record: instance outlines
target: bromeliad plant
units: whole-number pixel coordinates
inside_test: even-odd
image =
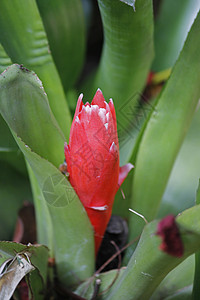
[[[82,79],[77,81],[84,63],[86,39],[86,20],[90,19],[90,9],[94,2],[75,0],[62,1],[46,0],[0,0],[0,76],[1,182],[0,239],[11,240],[18,209],[24,200],[31,199],[28,176],[31,184],[37,224],[37,245],[25,245],[13,242],[0,241],[0,298],[9,299],[20,281],[26,276],[32,299],[43,299],[56,294],[87,299],[156,299],[189,295],[192,299],[198,299],[200,274],[199,254],[200,246],[200,192],[198,188],[195,205],[193,193],[198,185],[200,160],[199,155],[200,138],[198,101],[200,97],[200,40],[199,36],[200,20],[198,1],[161,0],[155,20],[153,16],[153,4],[151,0],[122,1],[98,0],[104,34],[104,42],[100,63],[95,66],[92,74],[83,74]],[[129,227],[129,246],[126,250],[123,263],[127,267],[98,274],[99,270],[95,271],[95,252],[97,253],[112,212],[126,219]],[[82,95],[77,97],[83,91],[84,99],[93,100],[84,104]],[[119,189],[123,182],[124,200]],[[72,125],[71,120],[77,101],[77,105]],[[18,288],[14,297],[20,298]],[[103,98],[114,99],[107,103]],[[129,208],[137,213],[131,215]],[[134,168],[124,181],[134,164]],[[136,214],[145,217],[140,219]],[[121,254],[116,250],[116,256]]]

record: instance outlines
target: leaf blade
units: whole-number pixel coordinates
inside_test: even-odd
[[[49,42],[53,57],[60,75],[63,85],[66,91],[73,87],[79,75],[83,65],[85,53],[85,42],[86,36],[85,23],[82,4],[80,0],[72,0],[55,2],[54,0],[48,1],[41,0],[37,0],[37,2],[43,21],[47,34]]]
[[[101,88],[103,92],[105,99],[113,98],[117,115],[119,140],[121,146],[121,140],[128,130],[131,130],[131,124],[134,118],[134,113],[138,104],[137,102],[141,92],[146,82],[147,75],[153,58],[153,18],[152,1],[137,0],[135,13],[132,7],[120,1],[104,0],[99,0],[98,2],[101,14],[104,31],[104,44],[100,64],[97,73],[91,81],[89,90],[86,90],[86,97],[92,98],[97,88]],[[127,117],[127,110],[130,111]]]
[[[152,70],[158,72],[172,67],[174,64],[184,44],[187,34],[190,29],[200,7],[200,1],[191,0],[191,1],[186,0],[182,1],[180,0],[176,1],[171,0],[167,1],[162,1],[159,13],[155,23],[155,60],[153,61]]]
[[[37,76],[32,72],[24,70],[18,65],[13,65],[0,75],[0,97],[1,101],[0,108],[2,115],[11,129],[15,131],[17,135],[21,137],[23,141],[32,148],[32,150],[38,153],[53,163],[57,166],[63,162],[64,156],[63,152],[64,138],[52,113],[49,106],[47,96],[46,96],[41,82]]]
[[[69,136],[71,120],[64,93],[59,77],[48,48],[48,43],[41,19],[35,2],[31,0],[23,1],[24,0],[16,1],[6,1],[2,0],[0,4],[0,40],[6,52],[14,63],[24,64],[29,70],[33,70],[38,74],[42,81],[49,98],[50,105],[60,127],[64,133],[67,139]]]
[[[147,220],[151,220],[155,217],[172,168],[177,154],[193,116],[200,94],[199,80],[200,70],[200,55],[197,54],[200,43],[200,39],[196,39],[196,35],[200,27],[200,14],[198,14],[190,32],[184,47],[168,81],[160,97],[148,123],[141,141],[137,155],[135,166],[134,178],[132,192],[132,208],[145,216]],[[141,233],[143,222],[135,218],[131,218],[131,239]],[[174,84],[176,81],[176,87]]]

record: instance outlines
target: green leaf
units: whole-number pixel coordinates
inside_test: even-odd
[[[27,172],[24,160],[24,158],[15,141],[10,131],[8,126],[2,116],[0,114],[0,138],[1,136],[0,143],[0,160],[1,164],[4,162],[6,162],[10,165],[6,166],[9,168],[9,166],[13,168],[17,171],[21,173],[22,175],[27,176]],[[11,176],[10,179],[11,181]]]
[[[114,269],[110,271],[103,273],[101,273],[97,275],[90,278],[80,285],[79,286],[75,291],[75,295],[76,294],[87,299],[92,299],[92,297],[95,291],[95,286],[97,286],[96,281],[99,280],[100,280],[99,291],[98,295],[99,293],[101,295],[101,299],[106,299],[107,293],[107,292],[118,277],[119,279],[123,274],[125,270],[126,269],[122,268],[118,270],[116,270]]]
[[[142,107],[137,111],[136,116],[134,129],[129,133],[131,134],[124,138],[123,144],[120,149],[120,166],[130,162],[135,166],[136,157],[143,134],[146,126],[153,110],[154,110],[153,103],[151,104],[147,103],[143,103]],[[115,196],[115,200],[113,209],[113,213],[121,216],[127,218],[130,216],[130,211],[129,211],[132,194],[132,185],[134,174],[134,169],[128,175],[128,176]],[[125,196],[125,199],[123,199],[122,190]],[[134,149],[133,147],[134,144]]]
[[[52,234],[53,252],[55,256],[58,278],[66,285],[78,284],[79,280],[83,280],[92,275],[94,268],[94,240],[92,227],[85,211],[75,192],[68,181],[61,172],[50,163],[36,154],[28,147],[14,134],[14,136],[20,148],[24,154],[34,173],[44,197],[45,198],[39,200],[45,202],[50,213],[52,224]],[[49,224],[44,224],[45,228]]]
[[[27,166],[29,174],[31,185],[33,195],[35,212],[36,219],[37,233],[37,239],[38,243],[43,244],[48,246],[50,250],[50,251],[49,255],[53,257],[54,253],[53,252],[53,227],[49,211],[44,197],[43,194],[36,177],[31,168],[29,164],[27,162]]]
[[[41,87],[41,83],[35,74],[21,70],[19,66],[14,65],[8,69],[5,78],[0,78],[0,110],[11,130],[15,139],[29,164],[34,174],[31,178],[35,199],[35,206],[38,212],[36,212],[37,218],[43,218],[48,211],[50,215],[40,221],[40,231],[39,236],[48,240],[48,244],[55,256],[58,275],[61,281],[68,285],[73,284],[88,277],[92,274],[94,267],[94,248],[93,231],[86,213],[82,205],[75,192],[68,181],[55,166],[59,165],[63,158],[63,152],[64,140],[61,135],[59,129],[48,105],[47,99]],[[43,132],[49,134],[47,139],[43,136]],[[34,125],[39,127],[37,131],[34,127]],[[20,114],[23,109],[26,113]],[[33,184],[36,179],[38,184]],[[47,237],[44,235],[48,231]]]
[[[170,272],[164,279],[155,291],[151,297],[151,300],[159,300],[162,294],[162,299],[166,299],[165,298],[174,294],[179,290],[183,290],[185,286],[189,286],[191,285],[193,281],[194,271],[194,255],[191,255]]]
[[[1,138],[0,143],[0,152],[10,152],[17,151],[18,149],[17,145],[6,123],[2,117],[1,115],[0,120],[0,134]]]
[[[166,188],[159,211],[158,216],[161,217],[169,213],[179,214],[178,213],[192,206],[195,204],[195,190],[196,190],[199,178],[199,172],[200,158],[199,154],[200,140],[200,134],[199,130],[200,122],[200,110],[198,109],[195,113],[190,127],[182,145],[179,153],[177,157]],[[176,199],[176,201],[173,200]]]
[[[200,41],[197,37],[200,27],[200,15],[198,15],[190,32],[184,47],[168,81],[159,99],[143,134],[137,155],[134,172],[134,180],[132,190],[132,199],[131,208],[144,215],[148,221],[152,220],[157,213],[168,179],[177,155],[190,124],[197,105],[200,94],[199,75],[200,77],[200,54],[198,50],[200,46]],[[136,216],[132,216],[130,220],[130,237],[131,239],[141,233],[144,224],[143,220],[141,220]]]
[[[51,162],[58,167],[60,163],[62,163],[64,159],[64,153],[63,149],[64,145],[64,137],[61,132],[48,104],[48,100],[41,82],[35,73],[27,71],[22,68],[18,65],[13,65],[6,70],[0,77],[0,95],[1,105],[0,110],[4,119],[5,119],[10,128],[15,131],[18,136],[23,137],[23,141],[34,151]]]
[[[188,32],[195,18],[200,7],[200,0],[175,0],[177,1],[169,0],[162,1],[159,13],[155,23],[155,59],[152,67],[153,71],[161,71],[165,69],[169,68],[173,66],[182,48]]]
[[[33,297],[33,299],[43,300],[44,298],[44,291],[46,290],[47,278],[48,257],[48,255],[47,248],[36,245],[33,249],[33,251],[34,255],[32,255],[31,260],[32,263],[36,269],[29,275],[29,279],[30,287]]]
[[[50,109],[46,95],[41,82],[35,73],[24,70],[18,65],[11,65],[0,77],[0,110],[2,115],[12,131],[24,141],[27,147],[32,147],[32,150],[53,163],[58,167],[61,162],[62,164],[64,157],[64,138]],[[39,242],[49,246],[52,252],[52,239],[51,222],[45,200],[44,200],[41,192],[37,187],[37,183],[32,182],[32,184],[36,213],[38,236]],[[34,181],[31,175],[30,173],[31,181]]]
[[[35,1],[29,0],[25,1],[21,0],[2,0],[0,3],[0,40],[6,52],[13,62],[23,64],[30,69],[37,73],[42,81],[49,98],[50,105],[53,113],[55,116],[60,127],[68,139],[69,136],[71,120],[64,93],[55,65],[49,52],[48,43],[41,19]]]
[[[26,170],[24,160],[20,155],[18,150],[19,150],[15,141],[7,125],[1,115],[0,118],[0,134],[1,138],[0,143],[0,160],[5,160],[7,161],[18,170],[24,174],[27,174]],[[6,53],[2,45],[0,43],[0,73],[4,71],[6,68],[12,64],[12,62]]]
[[[85,23],[83,9],[81,0],[70,0],[66,1],[64,0],[58,1],[50,0],[36,0],[43,20],[53,57],[60,75],[63,85],[66,91],[74,85],[80,74],[84,61],[86,32],[85,31]]]
[[[158,221],[154,221],[145,226],[141,238],[135,251],[131,258],[127,267],[122,275],[114,284],[109,291],[109,293],[105,299],[109,300],[113,299],[117,300],[123,298],[127,300],[144,299],[149,299],[153,292],[168,273],[185,259],[200,249],[200,220],[199,216],[200,212],[200,204],[187,210],[177,217],[176,220],[181,232],[181,238],[184,244],[184,255],[180,259],[169,255],[160,250],[159,247],[161,240],[158,236],[155,235],[157,229]]]
[[[21,153],[12,135],[8,126],[2,116],[0,114],[0,138],[1,136],[0,143],[0,159],[1,163],[6,162],[15,169],[22,174],[26,176],[27,174],[26,166],[25,165],[24,158]]]
[[[118,125],[119,141],[121,146],[121,139],[131,131],[133,126],[134,114],[137,109],[138,103],[138,99],[143,88],[146,82],[147,75],[153,58],[153,13],[151,0],[137,0],[135,13],[132,7],[120,1],[104,0],[98,0],[104,31],[104,43],[102,55],[99,68],[96,75],[91,81],[91,85],[86,91],[85,97],[92,98],[97,88],[101,88],[106,100],[112,97],[115,105],[117,115]]]
[[[192,296],[192,285],[188,286],[186,286],[186,287],[182,289],[177,291],[177,292],[170,296],[165,298],[164,300],[189,300],[193,298],[191,298]]]

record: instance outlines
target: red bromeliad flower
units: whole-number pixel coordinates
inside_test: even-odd
[[[134,167],[130,163],[122,167],[119,166],[119,148],[117,131],[116,116],[112,98],[109,103],[106,102],[100,89],[98,89],[90,105],[88,102],[84,105],[82,101],[83,95],[79,96],[75,113],[70,133],[69,144],[65,143],[65,155],[70,182],[74,188],[80,200],[84,206],[95,232],[95,250],[97,255],[98,250],[111,215],[115,195],[118,189],[123,182],[129,171]]]

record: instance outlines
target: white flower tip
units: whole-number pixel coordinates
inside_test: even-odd
[[[88,116],[90,116],[93,109],[92,106],[86,105],[87,106],[83,106],[83,109]],[[89,119],[88,118],[88,120],[89,120]]]
[[[113,105],[113,99],[111,98],[110,97],[109,102],[111,102]]]
[[[110,113],[108,113],[110,112],[106,113],[106,119],[107,123],[109,123],[109,119]]]
[[[103,93],[102,92],[100,88],[99,89],[98,87],[97,92]]]
[[[82,101],[83,97],[83,93],[82,92],[79,96],[79,97]]]
[[[75,121],[76,123],[80,123],[80,120],[78,116],[76,116]]]
[[[130,170],[134,168],[134,165],[130,164],[132,163],[127,163],[126,165],[128,170],[130,171]]]
[[[96,206],[98,207],[94,206],[90,207],[92,209],[99,211],[104,211],[108,209],[108,206],[106,205],[102,206]]]
[[[107,131],[108,129],[108,123],[105,123],[104,125],[106,129]]]
[[[103,124],[105,123],[106,116],[106,112],[105,108],[99,108],[99,110],[98,114]]]
[[[113,142],[110,147],[109,152],[116,152],[117,151],[117,147],[115,143],[116,142]]]

